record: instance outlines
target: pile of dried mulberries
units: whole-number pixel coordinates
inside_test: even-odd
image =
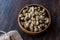
[[[44,8],[37,6],[26,6],[19,15],[19,18],[21,19],[19,19],[22,26],[29,31],[36,32],[38,32],[45,29],[48,25],[49,21],[49,18],[47,13],[45,9],[46,8]]]

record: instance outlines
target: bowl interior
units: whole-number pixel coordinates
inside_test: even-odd
[[[21,10],[19,13],[18,18],[18,23],[20,28],[26,33],[30,34],[33,33],[32,34],[36,33],[40,33],[46,30],[49,26],[51,22],[51,16],[49,12],[44,6],[37,4],[31,4],[29,5],[28,5],[23,8]],[[27,6],[29,7],[32,6],[41,7],[41,11],[44,7],[46,13],[47,13],[46,17],[47,15],[49,17],[49,21],[48,26],[44,29],[38,32],[33,32],[26,30],[21,24],[21,22],[19,16],[22,12]]]

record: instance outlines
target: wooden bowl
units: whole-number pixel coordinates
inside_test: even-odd
[[[32,32],[25,29],[21,24],[19,20],[19,15],[18,16],[18,23],[21,30],[26,33],[30,35],[36,35],[45,31],[49,26],[51,22],[51,16],[48,10],[43,6],[39,4],[31,4],[26,6],[37,6],[44,8],[45,8],[45,9],[47,13],[49,18],[49,22],[48,27],[47,26],[44,30],[37,32]],[[27,7],[25,6],[24,8],[23,7],[19,13],[20,14],[25,7]]]

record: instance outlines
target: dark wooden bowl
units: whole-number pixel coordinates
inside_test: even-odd
[[[26,5],[29,6],[38,6],[44,8],[45,8],[46,11],[48,15],[49,19],[49,23],[47,27],[43,30],[38,32],[32,32],[27,30],[23,27],[22,26],[19,20],[19,15],[18,16],[18,22],[19,26],[23,32],[24,32],[30,35],[36,35],[45,31],[49,26],[51,22],[51,16],[48,10],[43,6],[39,4],[29,4],[31,5]],[[20,14],[25,7],[27,6],[24,7],[24,8],[23,7],[19,13]]]

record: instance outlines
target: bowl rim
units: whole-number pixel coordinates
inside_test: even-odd
[[[26,33],[30,33],[28,34],[33,33],[41,33],[47,29],[49,27],[51,23],[51,14],[50,13],[47,9],[47,8],[40,4],[30,4],[25,6],[20,10],[20,11],[18,15],[18,20],[19,28]],[[26,6],[38,6],[44,8],[46,9],[44,10],[46,10],[49,17],[49,23],[47,27],[45,29],[38,32],[32,32],[27,30],[23,27],[22,26],[20,23],[19,18],[19,16],[22,11]]]

